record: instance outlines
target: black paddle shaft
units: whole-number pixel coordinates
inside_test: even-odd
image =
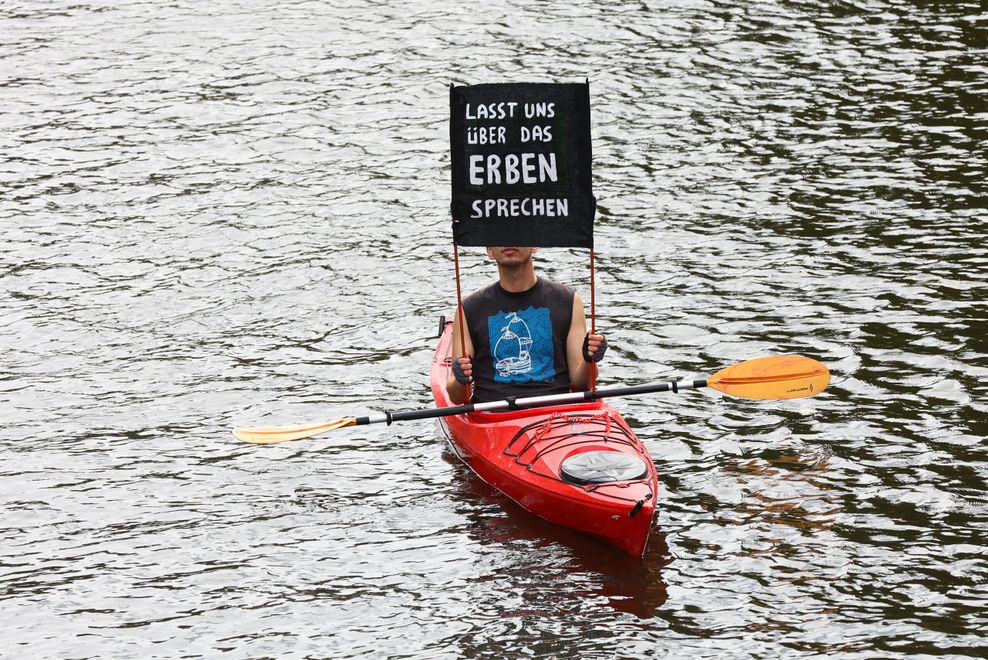
[[[707,386],[707,380],[695,380],[691,381],[673,381],[633,386],[598,389],[594,391],[577,392],[537,397],[511,398],[500,401],[464,404],[439,408],[405,411],[387,411],[383,414],[356,418],[355,425],[417,420],[450,416],[475,412],[494,412],[510,410],[532,409],[563,404],[597,400],[609,397],[629,396],[669,391],[677,392],[681,389],[698,389]]]

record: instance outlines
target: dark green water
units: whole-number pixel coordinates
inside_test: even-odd
[[[76,657],[838,657],[842,658],[983,657],[988,640],[986,461],[988,345],[986,229],[988,8],[974,1],[547,3],[58,3],[13,1],[0,5],[0,462],[0,656]],[[661,475],[660,512],[642,563],[531,518],[459,466],[427,423],[338,430],[321,438],[269,447],[240,445],[228,435],[234,425],[287,422],[429,406],[428,376],[437,316],[452,309],[455,292],[449,224],[448,83],[581,79],[592,83],[599,324],[611,342],[602,380],[629,384],[707,375],[730,363],[767,354],[802,353],[829,364],[833,385],[820,397],[790,402],[749,402],[704,391],[621,400],[617,404],[651,450]],[[539,271],[588,292],[587,254],[542,250]],[[495,272],[477,249],[461,254],[465,289],[484,285]]]

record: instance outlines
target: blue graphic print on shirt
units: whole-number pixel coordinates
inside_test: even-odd
[[[550,382],[555,377],[554,360],[553,330],[548,307],[534,308],[530,306],[524,310],[509,313],[501,312],[488,318],[490,349],[495,371],[494,381],[501,383]]]

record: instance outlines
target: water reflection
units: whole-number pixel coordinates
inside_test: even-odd
[[[650,617],[668,600],[667,586],[662,579],[661,569],[673,561],[661,529],[654,528],[643,559],[633,557],[603,542],[545,521],[531,514],[484,482],[455,458],[450,448],[445,454],[447,461],[455,464],[458,483],[453,496],[464,505],[460,509],[471,522],[466,532],[482,547],[494,545],[504,549],[518,562],[509,568],[501,566],[508,574],[545,575],[547,579],[558,583],[550,589],[573,599],[568,608],[579,611],[603,599],[611,609],[644,618]]]

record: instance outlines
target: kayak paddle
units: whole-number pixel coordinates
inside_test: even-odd
[[[541,407],[564,403],[574,403],[610,397],[710,387],[726,394],[751,399],[776,400],[792,399],[813,396],[825,390],[829,383],[829,372],[826,366],[815,360],[801,356],[769,356],[750,360],[727,367],[706,380],[674,381],[634,386],[603,388],[591,391],[519,398],[419,410],[391,412],[361,417],[349,417],[328,421],[300,425],[234,428],[233,435],[244,442],[260,444],[278,443],[316,436],[334,429],[367,424],[435,418],[474,412],[488,412]]]

